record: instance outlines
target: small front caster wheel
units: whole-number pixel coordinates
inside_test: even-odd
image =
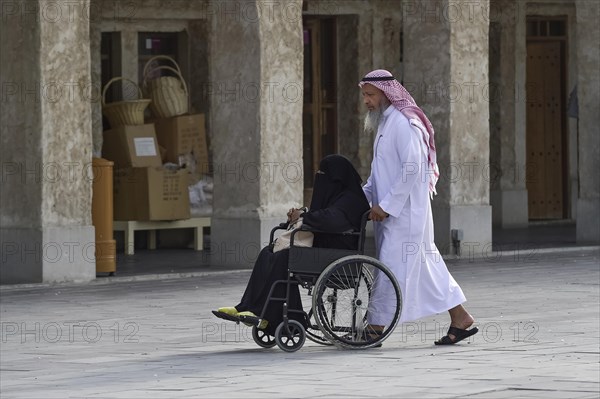
[[[287,352],[294,352],[301,348],[304,344],[306,339],[306,335],[302,324],[294,320],[290,320],[287,324],[287,329],[284,322],[279,324],[275,332],[275,341],[279,348]]]
[[[263,329],[259,329],[256,325],[252,329],[252,336],[256,344],[264,348],[271,348],[276,345],[276,341],[274,337],[268,334]]]

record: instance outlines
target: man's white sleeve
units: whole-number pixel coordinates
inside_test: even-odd
[[[404,128],[396,135],[396,139],[394,143],[401,165],[386,165],[386,167],[392,167],[399,171],[397,176],[389,191],[382,200],[379,205],[385,212],[395,217],[399,216],[406,203],[414,184],[423,179],[422,170],[425,165],[422,164],[423,160],[422,134],[417,127],[410,126],[410,128]]]
[[[366,184],[362,187],[364,193],[370,205],[371,203],[372,205],[372,173],[367,180]]]

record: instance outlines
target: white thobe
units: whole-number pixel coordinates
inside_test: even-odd
[[[390,216],[381,222],[374,222],[374,232],[378,258],[394,273],[401,289],[403,302],[400,322],[406,322],[446,311],[466,301],[464,294],[449,272],[434,242],[433,218],[429,193],[429,184],[428,151],[422,132],[425,128],[419,120],[413,119],[409,120],[393,106],[389,106],[384,112],[380,122],[374,144],[371,173],[363,189],[370,203],[379,206]],[[395,307],[391,284],[377,283],[370,301],[368,323],[375,325],[390,325]]]

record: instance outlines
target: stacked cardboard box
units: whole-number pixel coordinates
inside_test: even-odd
[[[190,210],[188,186],[188,172],[184,169],[172,170],[161,167],[126,168],[118,169],[114,175],[114,216],[116,220],[165,220],[188,219],[190,215]]]
[[[162,165],[154,125],[150,124],[143,124],[145,125],[123,126],[110,130],[104,132],[102,153],[105,158],[115,163],[115,169],[131,167],[154,167]]]
[[[154,120],[158,144],[166,149],[164,162],[171,162],[181,165],[185,162],[183,157],[192,153],[197,164],[202,165],[208,163],[208,155],[205,131],[205,119],[204,114],[196,114],[194,115],[184,115],[168,118],[158,119]]]
[[[188,186],[189,172],[185,169],[178,169],[166,168],[162,165],[161,154],[156,136],[154,123],[134,126],[124,126],[110,130],[104,132],[103,151],[103,157],[115,162],[113,185],[114,215],[114,220],[137,220],[144,221],[186,219],[190,217],[190,210]]]

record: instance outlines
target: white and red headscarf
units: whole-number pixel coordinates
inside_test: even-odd
[[[427,172],[430,178],[429,185],[429,190],[431,195],[436,194],[435,186],[439,177],[439,171],[437,165],[433,126],[422,110],[416,103],[409,93],[393,76],[389,71],[380,69],[369,73],[360,81],[359,85],[362,89],[363,84],[370,84],[384,92],[391,104],[409,120],[414,119],[419,120],[426,130],[419,129],[423,134],[423,139],[428,149],[428,168]]]

